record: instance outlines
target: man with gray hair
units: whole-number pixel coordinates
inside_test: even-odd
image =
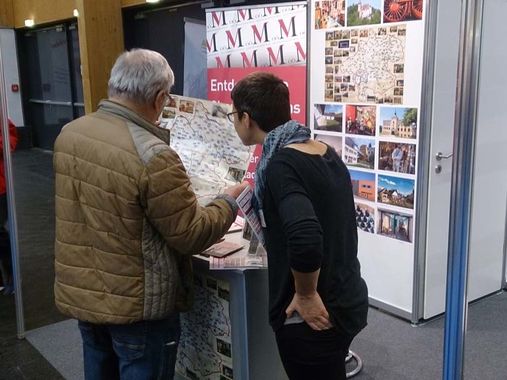
[[[246,185],[232,186],[204,208],[198,204],[184,167],[177,154],[169,146],[169,131],[156,127],[157,120],[170,96],[174,75],[165,58],[154,51],[137,49],[121,54],[112,68],[109,84],[109,99],[101,102],[97,112],[84,116],[66,125],[57,139],[54,150],[56,229],[55,254],[55,301],[61,312],[78,320],[83,341],[85,379],[172,379],[180,333],[179,312],[188,310],[192,301],[192,280],[191,255],[200,252],[219,240],[233,223],[237,210],[235,199]]]

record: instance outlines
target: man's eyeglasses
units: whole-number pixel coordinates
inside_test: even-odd
[[[234,119],[233,115],[237,113],[239,113],[239,111],[232,111],[234,112],[227,113],[227,117],[230,122],[234,123]]]

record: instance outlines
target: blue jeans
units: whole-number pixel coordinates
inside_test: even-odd
[[[80,321],[78,322],[83,341],[85,380],[115,379],[129,380],[160,379],[173,379],[178,345],[180,337],[180,315],[176,313],[167,319],[155,321],[141,321],[136,323],[123,325],[101,325]]]

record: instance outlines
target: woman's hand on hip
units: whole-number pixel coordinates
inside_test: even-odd
[[[289,318],[296,310],[300,315],[311,328],[315,330],[325,330],[333,327],[331,321],[330,323],[329,315],[324,305],[320,296],[317,292],[311,294],[302,296],[297,293],[295,293],[291,303],[286,310],[287,318]]]

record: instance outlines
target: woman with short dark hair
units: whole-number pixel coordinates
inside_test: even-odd
[[[229,115],[244,145],[263,144],[263,153],[257,169],[253,205],[263,225],[269,265],[269,315],[270,323],[275,332],[279,351],[284,367],[290,379],[346,379],[345,360],[352,339],[367,324],[368,296],[367,287],[360,274],[360,266],[357,256],[357,227],[351,180],[347,168],[333,148],[312,139],[310,130],[290,118],[289,88],[282,80],[269,73],[255,72],[240,80],[232,91],[233,111]]]

